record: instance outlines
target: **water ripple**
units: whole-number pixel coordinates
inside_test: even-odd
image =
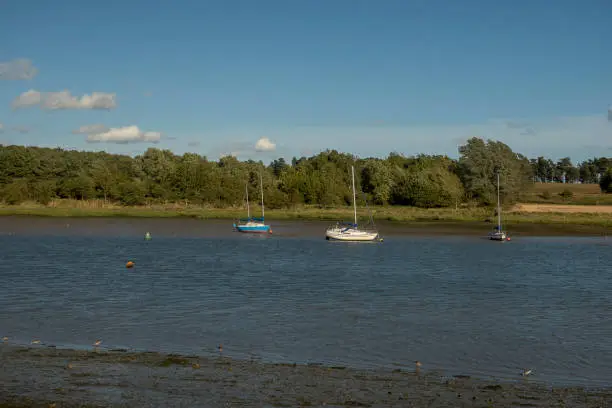
[[[538,379],[557,384],[605,385],[612,376],[612,323],[607,314],[612,308],[612,275],[608,274],[612,253],[591,239],[547,239],[525,238],[501,245],[478,239],[394,237],[381,245],[344,245],[306,237],[252,239],[238,235],[219,238],[184,238],[160,237],[145,243],[141,237],[80,235],[40,236],[0,235],[0,334],[26,342],[37,336],[47,343],[89,345],[98,337],[107,345],[128,345],[133,348],[190,353],[212,353],[220,342],[228,355],[248,358],[254,356],[274,361],[333,363],[360,367],[411,366],[415,359],[423,361],[426,368],[439,368],[456,373],[514,378],[523,367],[535,367]],[[127,259],[135,261],[135,269],[125,269]]]

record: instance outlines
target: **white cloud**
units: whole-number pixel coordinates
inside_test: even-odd
[[[256,142],[255,146],[255,150],[259,152],[271,152],[276,150],[276,144],[272,142],[269,138],[265,137],[262,137]]]
[[[95,124],[91,125],[86,125],[72,131],[73,134],[91,134],[102,133],[108,131],[109,129],[108,127],[102,124]]]
[[[28,80],[32,78],[38,74],[38,69],[32,66],[32,62],[27,59],[16,59],[14,60],[0,63],[0,80]]]
[[[42,101],[42,94],[39,92],[34,90],[30,90],[23,93],[19,96],[13,100],[12,104],[13,108],[17,108],[28,107],[40,104]]]
[[[198,141],[190,141],[189,143],[188,141],[188,146],[191,147],[198,147],[200,146],[200,142]]]
[[[13,100],[12,105],[14,109],[31,107],[37,105],[46,110],[79,109],[113,109],[117,106],[115,93],[94,92],[90,94],[86,94],[80,97],[73,96],[69,91],[65,90],[57,92],[40,92],[32,89],[25,92]]]
[[[4,131],[4,127],[3,123],[0,123],[0,133],[3,133]]]
[[[127,127],[111,128],[103,132],[95,133],[89,133],[86,140],[87,142],[92,143],[104,142],[109,143],[123,144],[140,142],[157,143],[161,140],[161,132],[146,132],[141,130],[136,126],[125,126]]]
[[[612,122],[612,107],[611,105],[608,109],[607,115],[608,119],[608,121]]]

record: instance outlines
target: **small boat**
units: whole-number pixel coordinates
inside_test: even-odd
[[[488,234],[488,238],[491,240],[502,241],[506,241],[508,238],[506,232],[499,230],[499,227],[495,226],[493,231],[492,231]]]
[[[497,173],[497,210],[498,220],[497,224],[494,228],[493,231],[489,232],[488,237],[490,240],[503,241],[509,240],[505,231],[503,231],[501,223],[501,214],[500,195],[500,191],[499,170]]]
[[[355,183],[354,166],[351,166],[354,214],[354,223],[349,223],[339,222],[329,227],[326,231],[326,240],[349,241],[373,241],[377,240],[382,241],[377,230],[373,225],[373,221],[370,213],[371,224],[372,224],[371,228],[360,228],[357,223],[357,213],[356,200]]]
[[[339,223],[329,227],[326,231],[326,240],[351,241],[372,241],[379,240],[379,234],[375,231],[369,231],[359,228],[357,224],[337,222]]]
[[[263,180],[261,174],[260,175],[261,201],[262,214],[261,217],[251,217],[250,213],[250,209],[248,193],[248,183],[246,184],[245,189],[246,193],[247,215],[247,219],[241,219],[233,224],[234,229],[239,232],[248,233],[271,233],[271,226],[265,224],[264,202],[263,187]]]

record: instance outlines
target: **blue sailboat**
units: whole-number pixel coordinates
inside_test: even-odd
[[[261,217],[251,217],[250,212],[249,200],[248,195],[248,182],[245,188],[246,192],[247,212],[247,218],[239,220],[233,224],[234,229],[240,232],[249,233],[272,233],[271,226],[265,224],[265,220],[263,186],[263,182],[261,174],[260,175],[261,201],[262,214]]]

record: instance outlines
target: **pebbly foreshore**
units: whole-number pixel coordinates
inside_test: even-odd
[[[423,368],[418,371],[367,371],[348,368],[312,365],[274,364],[230,359],[222,356],[214,357],[184,356],[151,352],[133,352],[117,350],[99,350],[85,351],[0,344],[0,408],[35,407],[55,408],[66,407],[309,407],[570,407],[612,407],[612,389],[554,388],[534,382],[528,377],[515,382],[499,383],[464,376],[444,377]]]

